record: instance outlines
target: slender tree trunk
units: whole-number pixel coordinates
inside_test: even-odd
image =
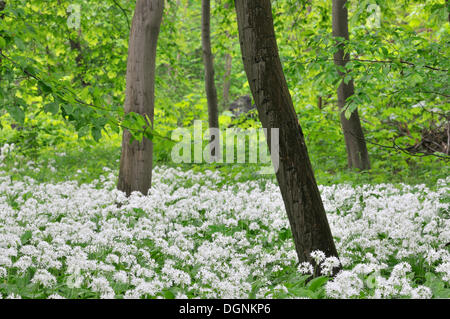
[[[210,29],[210,0],[202,0],[202,37],[203,57],[205,69],[205,87],[208,105],[209,127],[210,129],[219,128],[218,113],[218,104],[217,93],[214,80],[214,70],[213,57],[211,48]],[[219,143],[218,145],[219,139],[211,135],[210,137],[211,143],[211,158],[214,159],[220,154]]]
[[[83,53],[81,45],[81,26],[77,31],[77,38],[75,39],[70,38],[69,40],[71,48],[72,51],[76,51],[77,53],[77,57],[76,55],[75,61],[77,65],[78,70],[84,71],[83,66],[84,60]],[[80,81],[82,86],[85,87],[89,84],[86,82],[82,73],[80,73],[78,77]]]
[[[2,0],[0,0],[0,12],[1,12],[5,9],[6,5],[6,1]],[[0,19],[3,19],[4,18],[4,14],[2,13],[0,13]]]
[[[75,60],[78,70],[82,70],[83,66],[83,60],[84,60],[82,48],[81,43],[81,25],[77,30],[77,37],[74,39],[70,37],[70,28],[69,31],[69,43],[72,51],[76,51],[77,53]],[[84,78],[81,72],[77,77],[80,81],[82,86],[85,87],[89,84],[84,80]],[[59,6],[61,5],[61,1],[59,0],[57,1]],[[68,14],[67,19],[71,18]],[[75,77],[74,80],[75,82]]]
[[[338,104],[340,111],[340,119],[346,145],[348,164],[350,168],[357,168],[363,170],[370,169],[370,162],[364,135],[361,125],[357,108],[352,112],[349,120],[345,116],[345,107],[347,99],[354,94],[354,84],[352,79],[346,84],[343,79],[337,91],[338,97]],[[349,40],[348,21],[348,11],[346,5],[347,0],[333,0],[332,11],[332,20],[333,36]],[[349,60],[349,55],[344,52],[344,43],[339,43],[339,49],[334,55],[335,64],[341,66],[345,66]],[[345,73],[339,71],[341,77],[345,78]]]
[[[232,57],[231,53],[227,53],[225,56],[225,73],[223,79],[223,89],[222,110],[228,109],[229,105],[229,98],[231,83],[232,61]],[[226,3],[223,3],[224,8],[228,10],[230,7],[230,3],[228,2],[224,2]],[[226,33],[227,38],[230,39],[231,37],[228,31],[225,31]],[[231,47],[230,50],[231,52]]]
[[[229,105],[229,97],[231,82],[232,61],[232,57],[230,53],[225,54],[225,72],[223,80],[223,109],[226,109]]]
[[[448,0],[446,0],[446,5],[448,13],[448,21],[450,24],[450,10],[448,2]]]
[[[271,4],[270,0],[235,0],[240,42],[244,66],[248,80],[258,111],[259,117],[264,128],[270,129],[279,127],[279,153],[280,163],[276,174],[292,231],[298,257],[300,262],[309,261],[314,263],[309,253],[315,250],[321,250],[328,256],[338,256],[314,175],[303,136],[283,72],[278,52],[273,23]],[[267,134],[269,148],[271,148],[270,134]]]
[[[131,28],[128,53],[126,95],[124,108],[126,113],[133,112],[150,117],[153,126],[154,110],[154,98],[156,55],[157,43],[164,6],[164,0],[137,0],[136,7]],[[131,133],[125,128],[123,132],[122,149],[118,185],[118,189],[129,195],[133,190],[146,194],[151,186],[153,142],[144,137],[142,141],[134,141],[130,144]]]
[[[6,5],[6,1],[4,1],[0,0],[0,19],[3,20],[4,18],[4,14],[1,12],[5,9]],[[0,49],[0,66],[1,68],[2,63],[2,58],[1,54],[3,53],[1,47]],[[2,79],[2,77],[1,70],[3,69],[0,68],[0,83]]]

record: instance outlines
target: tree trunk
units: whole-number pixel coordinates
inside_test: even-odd
[[[223,110],[227,109],[229,105],[229,97],[231,82],[232,61],[232,57],[230,53],[225,54],[225,72],[223,80]]]
[[[1,12],[5,9],[6,5],[6,1],[4,1],[0,0],[0,19],[4,20],[4,14]],[[3,53],[2,49],[0,47],[0,67],[2,66],[2,58],[1,54]],[[1,74],[2,69],[0,68],[0,83],[2,79],[2,74]]]
[[[225,55],[225,72],[223,80],[223,97],[222,106],[223,106],[222,110],[225,110],[229,108],[230,89],[231,85],[232,60],[232,56],[230,52]],[[228,10],[230,7],[230,2],[226,2],[223,4],[224,8]],[[230,39],[231,37],[228,31],[225,31],[228,38]],[[230,51],[232,51],[232,48],[229,48]]]
[[[208,105],[209,127],[210,129],[219,128],[218,113],[218,104],[217,93],[214,81],[214,72],[213,57],[211,48],[210,29],[210,0],[202,0],[202,37],[203,57],[205,69],[205,87]],[[211,158],[214,159],[220,154],[219,143],[218,145],[219,139],[210,134],[211,148]]]
[[[297,254],[300,262],[308,261],[315,264],[310,255],[313,250],[321,250],[328,256],[338,256],[314,175],[303,136],[283,72],[278,52],[273,23],[271,4],[270,0],[235,0],[240,42],[244,66],[248,80],[258,111],[259,117],[264,128],[270,129],[279,127],[279,168],[276,173],[277,178],[289,220],[294,239]],[[270,134],[267,134],[269,149],[271,146]]]
[[[78,80],[79,79],[82,86],[84,87],[88,86],[88,84],[85,80],[83,76],[83,71],[87,68],[83,68],[84,59],[83,57],[83,53],[81,45],[81,26],[77,31],[77,38],[75,39],[69,38],[70,46],[72,51],[76,51],[77,55],[75,59],[77,65],[77,69],[81,72],[78,76]]]
[[[357,168],[363,170],[370,169],[370,162],[364,135],[361,125],[357,108],[352,112],[349,120],[345,116],[345,107],[347,99],[354,94],[354,84],[352,79],[346,84],[343,79],[337,91],[338,97],[338,104],[340,111],[340,119],[346,145],[348,164],[349,168]],[[333,0],[332,11],[332,20],[333,36],[342,38],[349,40],[348,23],[348,11],[346,5],[347,0]],[[339,43],[339,49],[334,55],[334,61],[337,66],[345,66],[349,60],[349,55],[344,52],[344,43]],[[339,71],[340,77],[345,78],[345,73]]]
[[[445,7],[448,13],[448,21],[450,24],[450,9],[449,5],[448,0],[446,0],[445,3]]]
[[[135,11],[131,28],[128,53],[126,95],[124,108],[126,113],[133,112],[150,117],[153,126],[154,110],[154,97],[155,75],[157,42],[164,8],[164,0],[137,0]],[[122,149],[118,185],[118,189],[129,195],[134,191],[138,191],[146,195],[151,186],[153,142],[144,137],[142,141],[134,141],[130,144],[131,133],[125,128],[123,132]]]

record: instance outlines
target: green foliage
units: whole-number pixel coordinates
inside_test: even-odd
[[[172,131],[178,127],[192,128],[194,120],[203,120],[205,130],[208,116],[204,87],[200,20],[200,1],[167,1],[157,50],[155,116],[152,126],[149,117],[134,113],[124,114],[128,40],[135,1],[121,0],[16,0],[7,2],[0,24],[0,144],[15,144],[17,154],[6,158],[1,164],[12,180],[25,180],[30,177],[39,182],[74,180],[82,184],[98,180],[106,173],[118,174],[122,131],[125,127],[132,132],[132,141],[147,138],[154,141],[154,159],[157,165],[175,166],[194,171],[216,170],[225,178],[217,187],[252,180],[264,189],[266,180],[276,181],[275,175],[259,175],[260,164],[176,164],[171,161]],[[281,60],[318,183],[324,185],[339,183],[365,184],[386,182],[435,185],[437,179],[449,176],[448,162],[436,157],[415,157],[398,150],[419,143],[425,130],[441,130],[449,119],[449,34],[448,11],[443,0],[417,1],[366,0],[349,2],[350,40],[345,43],[351,61],[343,68],[336,68],[333,58],[337,45],[331,34],[331,1],[272,0],[275,25]],[[215,67],[215,77],[221,110],[220,128],[261,128],[256,110],[235,118],[224,104],[223,91],[226,72],[225,56],[231,55],[230,101],[250,92],[242,62],[233,0],[212,1],[212,39]],[[346,152],[336,102],[336,90],[341,81],[355,83],[355,94],[347,102],[347,116],[358,107],[366,135],[372,166],[370,171],[360,172],[346,169]],[[324,298],[327,277],[310,278],[299,274],[295,265],[284,266],[266,274],[271,283],[266,293],[278,298]],[[20,293],[24,298],[46,298],[51,292],[31,282],[35,269],[20,275],[13,271],[0,284],[2,294]],[[435,298],[450,298],[449,285],[430,271],[430,266],[420,259],[410,261],[413,282],[430,287]],[[234,228],[211,224],[203,235],[207,240],[217,233],[231,235],[242,230],[250,237],[255,235],[247,221],[240,221]],[[58,284],[53,289],[62,295],[74,298],[95,298],[100,297],[85,287],[70,289],[64,284]],[[68,8],[72,5],[80,5],[80,25],[74,28],[67,23],[75,12]],[[173,287],[160,293],[163,298],[174,298],[180,291],[191,297],[197,296],[178,287]],[[146,214],[142,209],[127,212],[128,222],[134,226]],[[7,203],[16,211],[27,198],[26,193],[23,197],[7,196]],[[369,6],[375,4],[380,8],[380,27],[368,23],[374,16]],[[252,290],[249,297],[253,298],[264,285],[260,278],[251,278]],[[162,267],[165,257],[159,248],[154,248],[151,257]],[[33,241],[33,232],[29,230],[19,236],[22,246]],[[129,287],[116,282],[112,287],[120,298]],[[292,236],[289,229],[280,229],[277,240],[284,241]],[[193,180],[178,180],[178,187],[192,187]],[[110,252],[100,251],[89,257],[102,259]],[[143,239],[138,245],[154,247],[151,241]],[[55,269],[52,273],[61,282],[67,282]],[[198,268],[186,269],[194,279]],[[277,250],[276,243],[264,248]],[[91,221],[98,225],[100,218],[94,217]],[[365,282],[370,279],[370,274],[361,278]],[[387,235],[380,232],[378,236],[382,240]],[[346,74],[340,79],[338,71]],[[318,107],[319,96],[323,104]]]
[[[443,281],[434,274],[428,271],[425,275],[426,280],[425,285],[431,289],[433,293],[433,296],[437,298],[446,299],[450,298],[450,288],[445,288],[445,282]]]
[[[429,129],[441,129],[448,120],[449,112],[449,33],[448,12],[445,7],[445,0],[424,2],[412,1],[349,1],[350,33],[350,41],[346,42],[346,49],[350,56],[350,62],[343,68],[334,66],[333,55],[336,50],[336,42],[331,33],[331,1],[310,2],[302,2],[300,7],[296,1],[276,1],[274,8],[278,38],[280,51],[287,79],[290,85],[301,124],[305,126],[311,119],[319,116],[316,108],[318,97],[323,99],[322,117],[327,116],[327,121],[319,125],[314,125],[314,130],[331,133],[320,136],[339,139],[340,132],[336,129],[332,134],[330,127],[337,128],[339,124],[339,118],[328,114],[338,112],[336,102],[336,91],[340,81],[337,70],[345,73],[344,82],[354,79],[355,85],[355,95],[348,100],[346,116],[358,107],[362,120],[371,157],[390,156],[401,148],[406,148],[419,142],[423,131]],[[375,16],[372,9],[374,5],[380,9],[380,16]],[[374,17],[379,19],[379,26],[371,22]],[[310,145],[317,144],[317,138]],[[338,153],[345,151],[341,147]]]
[[[134,9],[134,1],[57,1],[20,0],[8,1],[0,25],[0,46],[2,50],[0,78],[0,113],[1,121],[0,143],[15,143],[26,156],[37,156],[55,147],[67,149],[80,143],[94,147],[88,140],[114,145],[114,153],[119,146],[122,128],[129,128],[136,141],[145,137],[154,141],[154,160],[171,165],[172,131],[178,127],[192,127],[194,120],[207,120],[207,104],[204,92],[200,19],[200,2],[184,0],[167,2],[157,51],[155,117],[152,127],[148,118],[134,113],[125,115],[123,111],[129,31]],[[354,80],[356,92],[348,101],[347,113],[358,107],[364,128],[373,170],[361,173],[346,170],[346,152],[336,104],[336,89],[340,81],[333,57],[337,44],[331,33],[331,1],[307,1],[273,0],[274,19],[281,60],[318,180],[323,184],[352,181],[356,183],[383,182],[388,175],[400,181],[419,181],[431,179],[430,184],[448,171],[444,161],[431,157],[413,157],[398,150],[419,143],[425,130],[440,130],[448,120],[449,23],[444,0],[423,1],[349,1],[350,41],[345,44],[352,60],[342,72],[346,73],[344,81]],[[242,63],[233,1],[218,0],[212,2],[212,39],[219,103],[222,107],[220,127],[257,128],[261,126],[255,112],[235,118],[222,103],[226,69],[225,56],[229,54],[232,60],[230,100],[250,93]],[[227,164],[216,167],[224,172],[244,171],[242,178],[255,178],[249,171],[255,167],[247,164],[241,169]],[[80,5],[80,25],[74,27],[67,23],[75,12],[71,5]],[[375,4],[380,8],[380,27],[369,23],[374,15],[369,6]],[[317,107],[319,95],[322,99],[322,109]],[[20,129],[10,129],[10,123],[17,125]]]

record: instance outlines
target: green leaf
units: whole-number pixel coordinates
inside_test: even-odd
[[[146,131],[145,129],[143,136],[152,141],[154,136],[150,130],[148,129]]]
[[[68,104],[65,104],[63,107],[64,111],[68,114],[72,114],[74,110],[72,105]]]
[[[6,42],[4,38],[2,37],[0,37],[0,49],[2,49],[6,47]]]
[[[59,109],[59,105],[57,103],[53,102],[53,103],[46,104],[44,107],[44,111],[50,113],[54,115],[58,113]]]
[[[31,76],[36,76],[37,72],[35,68],[30,65],[29,65],[25,67],[24,70],[25,73]]]
[[[175,299],[175,295],[172,291],[168,290],[167,290],[163,292],[165,300],[166,299]]]
[[[38,80],[38,85],[40,89],[41,89],[43,93],[47,94],[52,93],[52,89],[48,84],[41,80],[39,82]]]
[[[24,245],[28,243],[32,236],[32,232],[29,230],[27,230],[20,238],[22,245]]]
[[[90,94],[89,89],[89,87],[85,87],[79,94],[79,95],[82,100],[86,100],[88,99]]]
[[[98,142],[101,138],[102,137],[101,128],[94,126],[93,128],[92,126],[91,132],[92,136],[94,139],[94,140]]]
[[[20,38],[16,37],[14,40],[14,41],[16,45],[19,50],[24,51],[26,50],[25,44],[24,43]]]
[[[348,84],[352,79],[353,78],[349,75],[346,75],[343,81],[344,81],[345,84]]]
[[[320,288],[324,286],[329,279],[330,278],[322,276],[313,279],[309,282],[307,286],[309,290],[315,292]]]
[[[345,115],[344,113],[346,119],[349,120],[351,116],[352,112],[353,111],[349,108],[348,107],[345,111]]]
[[[88,135],[89,133],[89,128],[88,126],[84,126],[80,128],[79,127],[77,134],[78,134],[78,138],[80,138]]]
[[[23,110],[17,105],[13,105],[11,106],[6,106],[6,108],[8,112],[14,120],[22,124],[24,123],[25,118],[25,114]]]
[[[130,145],[135,141],[137,141],[136,137],[134,136],[136,135],[131,134],[130,137],[129,143]]]

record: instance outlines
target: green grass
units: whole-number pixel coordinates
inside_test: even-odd
[[[81,183],[90,182],[104,173],[103,168],[107,167],[117,173],[119,166],[121,142],[121,134],[107,132],[98,143],[87,137],[78,138],[76,131],[65,122],[42,115],[26,122],[23,129],[11,129],[8,116],[0,116],[0,145],[14,143],[25,159],[6,163],[5,171],[9,171],[13,179],[20,179],[24,176],[30,176],[38,182],[76,180]],[[348,169],[346,163],[345,145],[342,135],[330,136],[320,135],[318,140],[317,132],[309,128],[310,133],[317,133],[313,136],[305,135],[310,157],[318,184],[329,185],[340,183],[349,183],[353,185],[387,183],[425,184],[429,187],[435,187],[436,181],[449,175],[448,161],[431,156],[421,158],[368,144],[372,169],[368,171],[359,171]],[[154,166],[162,165],[200,172],[208,170],[219,171],[226,181],[232,183],[254,180],[262,181],[275,180],[275,175],[260,175],[256,173],[261,167],[256,164],[176,164],[170,161],[173,143],[158,139],[154,141]],[[41,165],[37,165],[42,168],[37,172],[26,165],[31,160]],[[63,152],[66,156],[57,156]],[[19,170],[14,173],[13,167]],[[49,164],[54,167],[53,171]],[[246,150],[248,154],[248,144]]]
[[[104,173],[103,168],[108,167],[117,173],[119,167],[120,153],[120,141],[116,139],[104,139],[99,143],[89,143],[84,141],[78,145],[73,142],[69,143],[62,143],[57,146],[46,147],[31,156],[26,152],[22,152],[24,159],[15,162],[7,161],[5,170],[10,172],[12,179],[20,179],[24,176],[29,176],[39,182],[58,182],[68,180],[76,180],[82,183],[90,182]],[[368,171],[362,171],[350,170],[342,164],[335,162],[333,167],[326,166],[319,162],[312,162],[318,184],[325,185],[340,183],[349,183],[353,185],[387,183],[425,184],[432,188],[438,179],[447,177],[450,169],[445,161],[427,159],[423,164],[420,159],[413,159],[407,168],[399,169],[397,165],[386,162]],[[166,161],[155,161],[154,166],[161,165],[199,172],[210,170],[217,171],[231,183],[242,182],[250,180],[258,180],[262,182],[266,180],[275,180],[275,175],[260,175],[256,173],[260,168],[257,164],[177,164]],[[27,163],[31,160],[42,165],[40,170],[36,172]],[[20,170],[13,173],[12,166]],[[374,157],[371,161],[376,164],[378,160]],[[64,152],[66,156],[57,156]],[[158,153],[154,157],[158,160]],[[334,162],[328,161],[327,165]],[[51,166],[56,169],[51,171]]]

